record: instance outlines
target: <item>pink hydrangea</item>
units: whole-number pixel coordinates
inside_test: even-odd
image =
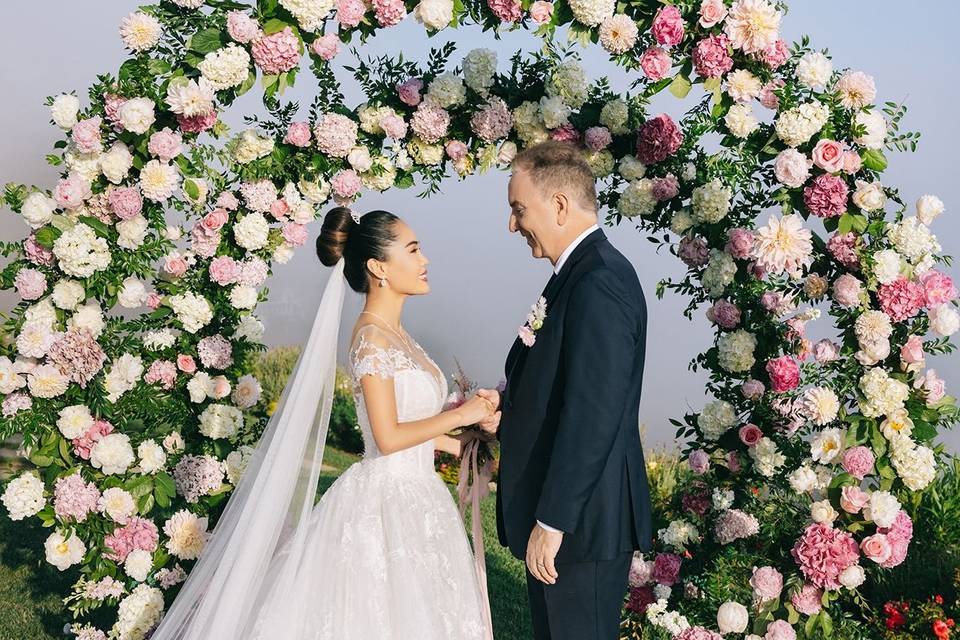
[[[55,257],[51,249],[45,247],[37,242],[35,232],[31,232],[29,236],[24,241],[24,249],[27,259],[33,263],[42,266],[52,266],[55,262]]]
[[[759,532],[759,524],[755,516],[738,509],[727,509],[720,514],[715,523],[714,534],[719,544],[726,544],[755,535]]]
[[[311,45],[311,50],[324,61],[330,61],[340,52],[340,41],[336,34],[331,33],[319,36]]]
[[[243,12],[237,11],[232,11],[227,14],[227,29],[228,33],[233,40],[242,44],[248,44],[258,38],[261,34],[261,30],[257,21]]]
[[[587,147],[594,151],[599,151],[609,146],[613,140],[610,131],[606,127],[600,126],[596,126],[587,128],[584,134],[584,141]]]
[[[35,300],[41,297],[47,289],[47,284],[46,277],[41,271],[31,268],[21,268],[17,273],[14,279],[14,286],[19,295],[25,300]]]
[[[695,268],[705,265],[709,260],[709,249],[704,239],[698,236],[684,236],[680,241],[678,245],[678,254],[681,260],[689,266]]]
[[[576,128],[570,122],[565,122],[564,124],[550,131],[550,139],[558,141],[576,143],[579,141],[580,135]]]
[[[856,542],[850,534],[822,523],[813,523],[807,527],[790,552],[807,580],[817,587],[833,590],[840,589],[839,575],[848,567],[859,561],[859,550]]]
[[[149,140],[148,147],[148,151],[163,162],[168,162],[182,153],[182,138],[179,133],[175,133],[167,127],[165,128],[152,134]]]
[[[251,52],[254,62],[265,74],[272,75],[284,73],[294,68],[298,65],[300,57],[300,42],[290,27],[286,27],[281,31],[263,36],[254,41],[251,47]]]
[[[709,321],[727,330],[731,330],[737,327],[741,320],[741,311],[737,305],[725,299],[719,299],[706,311],[706,316]]]
[[[693,626],[683,630],[677,635],[673,636],[673,640],[723,640],[723,637],[717,633],[700,626]]]
[[[403,0],[372,0],[372,5],[374,9],[376,19],[382,27],[387,27],[395,25],[402,21],[406,15],[406,10]]]
[[[797,636],[795,631],[788,621],[782,619],[771,622],[767,627],[764,640],[796,640]]]
[[[881,285],[878,291],[878,297],[881,309],[895,322],[901,322],[916,315],[926,302],[924,286],[901,276],[892,282]]]
[[[268,212],[273,204],[277,199],[277,188],[271,180],[267,179],[259,180],[241,183],[240,188],[241,193],[245,202],[250,209],[257,212]]]
[[[421,91],[424,85],[422,78],[411,78],[401,83],[397,84],[396,88],[400,100],[409,106],[415,106],[419,105],[422,99]]]
[[[336,0],[337,12],[336,16],[341,25],[351,27],[355,27],[359,25],[366,11],[366,6],[363,0]]]
[[[541,25],[551,21],[554,7],[554,3],[544,0],[536,0],[530,7],[530,14],[531,18],[536,24]]]
[[[335,195],[342,199],[349,199],[355,196],[359,192],[362,187],[362,183],[359,177],[355,171],[351,169],[338,171],[331,180],[331,187]]]
[[[844,234],[837,233],[830,238],[827,243],[827,249],[840,264],[850,270],[859,270],[859,258],[856,252],[856,248],[858,245],[858,235],[852,231]]]
[[[878,533],[885,535],[890,546],[891,550],[889,557],[883,562],[880,563],[881,567],[886,568],[892,568],[901,564],[906,557],[913,534],[913,528],[912,521],[906,511],[900,510],[890,528],[878,528]]]
[[[189,503],[196,503],[200,497],[218,489],[222,486],[225,471],[222,464],[216,459],[208,455],[199,456],[188,454],[182,457],[175,466],[172,472],[177,492]]]
[[[771,69],[776,69],[783,65],[789,58],[789,50],[785,41],[780,38],[773,43],[765,48],[760,55],[763,62]]]
[[[70,518],[77,522],[84,522],[88,514],[97,510],[97,504],[101,494],[94,484],[87,481],[77,472],[57,479],[54,490],[54,510],[58,519],[63,520]]]
[[[753,251],[754,243],[754,235],[752,231],[748,229],[738,227],[728,230],[728,241],[725,246],[725,250],[732,258],[743,259],[749,258]]]
[[[283,141],[288,144],[291,144],[298,147],[309,147],[311,140],[311,133],[309,123],[305,122],[293,122],[290,125],[284,137]]]
[[[781,393],[792,390],[798,386],[800,377],[799,366],[792,356],[788,355],[784,355],[767,362],[766,370],[770,378],[772,391],[776,393]]]
[[[763,396],[765,389],[765,385],[760,381],[755,379],[751,379],[744,382],[741,386],[741,393],[747,400],[756,400]]]
[[[680,556],[672,553],[658,553],[655,559],[652,574],[653,580],[659,584],[670,586],[676,583],[679,579],[680,568],[682,563]]]
[[[47,353],[48,360],[73,382],[84,388],[100,372],[107,357],[105,353],[91,332],[87,328],[76,326],[59,335]]]
[[[500,97],[491,97],[483,108],[471,117],[471,129],[482,139],[487,142],[493,142],[507,137],[513,124],[513,118],[509,108]],[[402,138],[406,131],[406,126],[404,122],[403,132],[398,138]]]
[[[249,286],[257,287],[264,283],[268,275],[269,268],[266,262],[260,258],[256,257],[251,257],[242,264],[242,271],[239,279],[239,283]]]
[[[669,115],[661,114],[643,124],[638,132],[636,155],[641,162],[647,165],[651,165],[666,159],[675,153],[683,143],[683,135],[679,128]]]
[[[158,529],[152,521],[138,516],[131,516],[125,525],[118,527],[110,534],[105,537],[104,543],[108,550],[104,557],[119,562],[124,562],[131,551],[139,549],[152,553],[156,550],[159,539]]]
[[[656,200],[661,202],[669,200],[675,197],[679,194],[679,182],[673,174],[669,174],[664,177],[653,178],[652,195]]]
[[[849,187],[844,179],[838,176],[822,174],[813,179],[804,189],[804,202],[808,210],[815,215],[826,218],[839,216],[846,211],[849,192]]]
[[[2,415],[7,418],[15,416],[19,411],[28,410],[32,407],[32,399],[28,394],[20,392],[14,392],[3,398],[2,405]]]
[[[285,240],[290,244],[294,246],[302,246],[306,241],[308,235],[306,226],[298,223],[288,222],[283,225],[281,232]]]
[[[669,53],[656,45],[647,49],[640,57],[639,63],[644,73],[650,80],[655,82],[667,77],[672,67],[673,63]]]
[[[216,252],[222,236],[218,230],[211,230],[200,224],[192,226],[191,233],[191,248],[196,255],[203,257],[212,257]]]
[[[233,363],[231,343],[220,334],[213,334],[215,335],[205,337],[200,340],[197,347],[199,357],[203,366],[215,369],[226,369]]]
[[[703,517],[709,509],[711,504],[711,497],[702,482],[697,484],[701,485],[695,489],[685,493],[681,497],[681,505],[683,510],[699,517]]]
[[[54,190],[53,195],[54,199],[58,206],[67,209],[74,209],[79,207],[83,204],[84,200],[92,195],[91,184],[78,175],[71,173],[66,177],[61,179],[57,184]]]
[[[923,285],[926,307],[932,307],[950,302],[957,297],[957,291],[951,277],[936,270],[929,270],[920,277],[920,281]]]
[[[108,203],[111,210],[120,220],[128,220],[138,216],[142,213],[143,201],[142,196],[138,187],[135,186],[131,187],[119,187],[111,189],[108,194]]]
[[[766,602],[778,598],[782,592],[783,586],[783,576],[776,568],[769,566],[762,567],[754,567],[750,582],[754,595],[759,602]]]
[[[428,144],[435,143],[446,135],[450,122],[450,117],[447,111],[441,107],[428,103],[421,103],[411,117],[411,126],[414,132]]]
[[[692,55],[692,60],[697,74],[704,78],[716,78],[722,76],[733,68],[734,62],[728,50],[731,41],[724,35],[715,35],[701,40],[694,48]]]
[[[210,129],[217,123],[218,117],[215,110],[211,110],[209,113],[192,116],[186,116],[179,114],[176,116],[179,128],[185,133],[201,133]]]
[[[144,381],[148,384],[154,384],[159,383],[163,389],[168,390],[172,389],[175,383],[177,375],[177,370],[175,365],[172,361],[166,360],[154,360],[151,364],[144,376]]]
[[[113,428],[112,424],[104,420],[96,419],[93,423],[83,435],[71,441],[75,454],[84,460],[89,460],[92,447],[103,437],[113,432]]]
[[[861,480],[873,471],[875,459],[872,450],[864,446],[860,445],[848,449],[844,454],[842,464],[845,471],[857,479]]]
[[[651,31],[658,44],[668,46],[674,46],[678,44],[682,41],[685,31],[685,27],[683,18],[678,8],[672,5],[667,5],[660,8],[655,16],[651,27]]]
[[[319,149],[326,154],[336,157],[343,158],[347,156],[356,144],[357,136],[357,124],[350,117],[337,113],[325,113],[319,119],[314,128],[314,135]]]
[[[487,0],[488,6],[495,15],[503,22],[515,22],[519,21],[521,14],[521,4],[516,0]]]
[[[94,153],[101,150],[101,133],[100,129],[102,121],[100,117],[95,117],[82,120],[75,125],[71,131],[71,137],[78,150],[82,153]]]

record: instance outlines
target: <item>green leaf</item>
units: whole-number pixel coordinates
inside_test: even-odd
[[[148,63],[148,70],[152,76],[161,76],[170,72],[171,68],[170,63],[164,60],[150,59]]]
[[[251,69],[249,72],[247,79],[243,82],[237,90],[237,95],[238,97],[246,93],[255,85],[257,76],[255,70]]]
[[[925,421],[919,420],[914,420],[914,426],[912,432],[913,437],[917,440],[922,442],[932,440],[937,434],[936,428],[931,424]]]
[[[48,249],[52,248],[55,242],[60,236],[62,232],[55,227],[48,225],[39,229],[35,234],[35,239],[38,244]]]
[[[878,149],[867,149],[862,155],[863,165],[868,169],[879,172],[883,171],[888,167],[888,162],[882,150]]]
[[[679,73],[670,84],[669,89],[672,95],[681,99],[686,97],[689,93],[692,87],[690,80]]]
[[[275,18],[266,22],[263,26],[264,34],[269,35],[283,31],[287,27],[291,25],[281,20]]]
[[[853,227],[853,217],[850,213],[845,213],[840,216],[837,228],[838,234],[845,234],[851,231]]]
[[[184,182],[184,189],[187,194],[191,199],[195,200],[199,199],[200,195],[200,191],[198,186],[194,180],[190,179],[186,179]]]
[[[828,638],[832,637],[833,633],[833,622],[831,617],[825,609],[820,612],[820,623],[824,633],[824,636]]]
[[[79,221],[94,229],[98,236],[109,239],[110,235],[109,227],[98,219],[91,216],[78,216]]]
[[[224,45],[220,30],[215,28],[209,28],[195,34],[190,40],[189,49],[200,54],[207,54],[223,47]]]

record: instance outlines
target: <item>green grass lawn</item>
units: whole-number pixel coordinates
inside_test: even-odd
[[[44,560],[43,541],[48,533],[34,520],[13,522],[3,514],[0,518],[0,612],[0,640],[58,640],[63,638],[62,627],[70,619],[60,600],[68,592],[77,575],[69,570],[62,574]],[[490,599],[497,640],[528,640],[532,635],[527,607],[524,566],[497,543],[494,495],[484,499],[482,507]],[[355,456],[327,447],[324,463],[329,468],[322,474],[321,489],[326,490],[347,467],[357,460]]]

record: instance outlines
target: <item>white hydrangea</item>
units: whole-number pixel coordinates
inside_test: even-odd
[[[102,154],[99,158],[99,162],[100,170],[103,174],[112,184],[117,185],[121,184],[126,178],[133,165],[133,157],[128,148],[123,142],[115,142],[106,153]]]
[[[545,126],[550,129],[558,128],[568,122],[568,117],[572,110],[562,97],[556,96],[553,97],[543,96],[539,104],[541,117]]]
[[[21,210],[21,214],[30,227],[35,229],[42,227],[50,222],[56,210],[56,203],[53,199],[42,192],[36,191],[29,194],[24,201]]]
[[[866,519],[871,520],[879,527],[888,527],[892,526],[901,508],[899,500],[889,492],[877,490],[871,493],[869,502],[864,508],[863,512]]]
[[[657,201],[653,194],[653,181],[646,178],[631,181],[624,190],[619,199],[617,205],[618,212],[625,217],[629,218],[651,214],[657,205]]]
[[[754,353],[757,343],[756,337],[751,333],[742,329],[723,334],[718,340],[717,344],[718,350],[718,363],[724,369],[733,373],[749,371],[755,363]]]
[[[241,218],[234,224],[233,229],[234,236],[238,245],[250,251],[262,249],[268,243],[269,224],[264,215],[258,212],[254,212],[246,215]]]
[[[694,220],[688,209],[681,209],[672,215],[670,225],[671,230],[678,235],[682,235],[684,233],[694,225]]]
[[[723,251],[715,248],[710,250],[710,258],[702,276],[702,282],[704,289],[709,296],[713,298],[721,297],[729,284],[732,283],[737,271],[737,265],[733,258]]]
[[[206,407],[199,417],[199,429],[202,434],[212,439],[229,438],[235,436],[243,425],[244,420],[242,412],[235,407],[221,404],[211,404]]]
[[[247,164],[272,153],[275,144],[272,138],[259,134],[256,130],[249,129],[244,131],[232,142],[233,146],[233,156],[236,161],[241,164]]]
[[[55,97],[51,105],[51,116],[57,126],[64,130],[69,131],[77,124],[80,106],[80,102],[77,96],[69,94],[62,94]]]
[[[797,147],[809,141],[814,135],[820,131],[829,119],[829,108],[818,102],[809,102],[783,112],[776,118],[775,129],[778,136],[788,147]]]
[[[6,509],[11,520],[18,521],[35,515],[47,505],[44,496],[44,484],[35,473],[24,473],[8,483],[0,500]]]
[[[729,429],[737,423],[737,418],[735,410],[732,404],[723,400],[715,400],[705,405],[698,418],[698,424],[705,440],[710,441],[715,441]]]
[[[615,164],[615,160],[611,152],[607,149],[603,149],[598,151],[589,150],[585,152],[584,157],[587,164],[595,178],[603,178],[613,173]]]
[[[833,72],[833,65],[830,59],[820,52],[809,52],[802,57],[798,64],[796,73],[799,80],[802,84],[810,88],[821,88],[826,86],[829,82]]]
[[[576,20],[582,24],[591,27],[597,27],[607,18],[613,15],[616,7],[616,0],[572,0],[569,4],[571,10]]]
[[[292,14],[296,19],[303,30],[310,32],[317,32],[322,29],[325,19],[334,7],[334,0],[280,0],[279,4]]]
[[[785,464],[786,460],[785,456],[779,451],[774,441],[768,437],[762,437],[754,446],[749,448],[749,454],[753,461],[758,473],[766,477],[772,477],[776,474],[777,470]]]
[[[127,597],[120,601],[117,616],[117,620],[111,630],[110,637],[119,640],[141,640],[155,627],[162,617],[164,606],[163,593],[158,589],[145,584],[139,584]]]
[[[629,181],[633,181],[643,179],[646,173],[646,166],[638,159],[633,155],[627,155],[620,159],[618,167],[620,174],[623,178]]]
[[[94,420],[89,408],[83,404],[66,406],[60,410],[58,415],[57,426],[62,435],[69,440],[80,438],[85,433],[92,427]]]
[[[64,231],[54,243],[52,250],[59,262],[60,269],[69,275],[81,278],[86,278],[108,267],[112,259],[107,240],[98,236],[92,228],[83,223],[79,223]]]
[[[906,487],[914,491],[920,491],[924,489],[935,479],[937,472],[936,458],[933,451],[928,447],[916,444],[908,437],[902,436],[892,440],[892,446],[891,463]]]
[[[224,462],[225,467],[228,480],[231,484],[235,485],[239,482],[255,451],[254,448],[248,445],[242,445],[237,449],[228,454]]]
[[[692,543],[700,542],[700,535],[696,527],[692,524],[683,520],[674,520],[669,523],[668,527],[659,530],[658,535],[659,539],[666,545],[678,549],[682,549]]]
[[[613,135],[622,135],[628,132],[627,126],[629,114],[629,108],[627,102],[620,98],[617,98],[604,104],[599,117],[600,124],[608,128]]]
[[[211,305],[203,296],[192,292],[187,292],[169,297],[169,304],[186,331],[195,333],[210,322],[213,317]]]
[[[203,77],[217,91],[229,89],[240,85],[247,79],[251,59],[246,50],[234,43],[230,43],[225,47],[207,54],[198,66]]]
[[[497,56],[495,51],[487,48],[476,48],[467,53],[462,62],[464,80],[468,86],[481,95],[487,95],[493,83],[497,65]]]
[[[887,124],[882,113],[875,111],[864,112],[860,111],[854,116],[854,125],[858,128],[862,128],[862,133],[854,137],[854,141],[858,144],[869,149],[881,149],[885,143],[887,132]]]
[[[51,534],[46,540],[44,544],[46,560],[61,571],[64,571],[70,567],[81,562],[86,552],[86,547],[82,540],[71,532],[66,538],[58,531]]]
[[[120,122],[124,129],[133,133],[142,135],[148,131],[155,121],[156,117],[155,108],[155,103],[151,99],[143,97],[127,99],[119,108],[117,114]]]
[[[446,72],[439,75],[428,85],[427,92],[424,99],[445,109],[455,106],[463,104],[466,98],[466,88],[462,79],[452,72]]]
[[[540,105],[536,102],[524,101],[513,112],[513,127],[522,141],[528,146],[545,140],[550,136],[542,118]],[[558,101],[561,105],[563,101]]]
[[[907,384],[891,377],[884,369],[877,367],[868,368],[864,376],[860,379],[859,386],[865,397],[859,403],[861,411],[865,417],[874,417],[891,414],[895,411],[903,408],[904,402],[908,399],[910,390]]]
[[[928,254],[932,254],[940,252],[942,248],[934,234],[914,216],[904,218],[901,222],[887,224],[887,237],[899,253],[912,263],[916,263]]]
[[[730,107],[729,111],[724,118],[725,123],[732,135],[743,140],[748,137],[759,128],[759,121],[753,114],[751,105],[747,103],[739,103]]]
[[[725,218],[729,211],[732,194],[732,190],[724,185],[718,178],[714,178],[710,182],[694,188],[692,196],[692,215],[697,222],[704,223],[715,223]]]
[[[727,489],[722,489],[717,487],[713,489],[712,498],[712,504],[714,509],[718,511],[722,511],[730,508],[734,502],[734,491]]]
[[[242,316],[234,332],[233,337],[237,339],[243,339],[255,343],[260,342],[264,334],[265,328],[262,322],[255,316],[251,314]]]
[[[578,109],[585,103],[589,93],[589,80],[583,67],[577,60],[567,60],[557,65],[547,80],[545,89],[548,96],[561,98],[571,109]]]
[[[125,473],[135,460],[135,454],[130,442],[129,437],[125,434],[113,432],[103,437],[94,444],[90,451],[90,464],[108,475],[120,475]]]

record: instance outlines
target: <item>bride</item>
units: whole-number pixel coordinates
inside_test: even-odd
[[[495,390],[483,391],[454,410],[442,411],[448,388],[444,374],[399,322],[406,297],[429,293],[425,258],[413,230],[395,215],[378,209],[360,217],[343,206],[327,213],[316,245],[321,263],[334,267],[308,340],[257,449],[198,562],[152,639],[222,640],[272,638],[288,640],[448,640],[492,640],[489,608],[462,522],[449,491],[434,471],[434,448],[460,454],[460,442],[446,434],[458,427],[477,424],[492,434],[499,425]],[[350,360],[354,396],[365,448],[364,459],[348,468],[314,505],[333,393],[337,338],[345,283],[367,298],[351,335]]]

